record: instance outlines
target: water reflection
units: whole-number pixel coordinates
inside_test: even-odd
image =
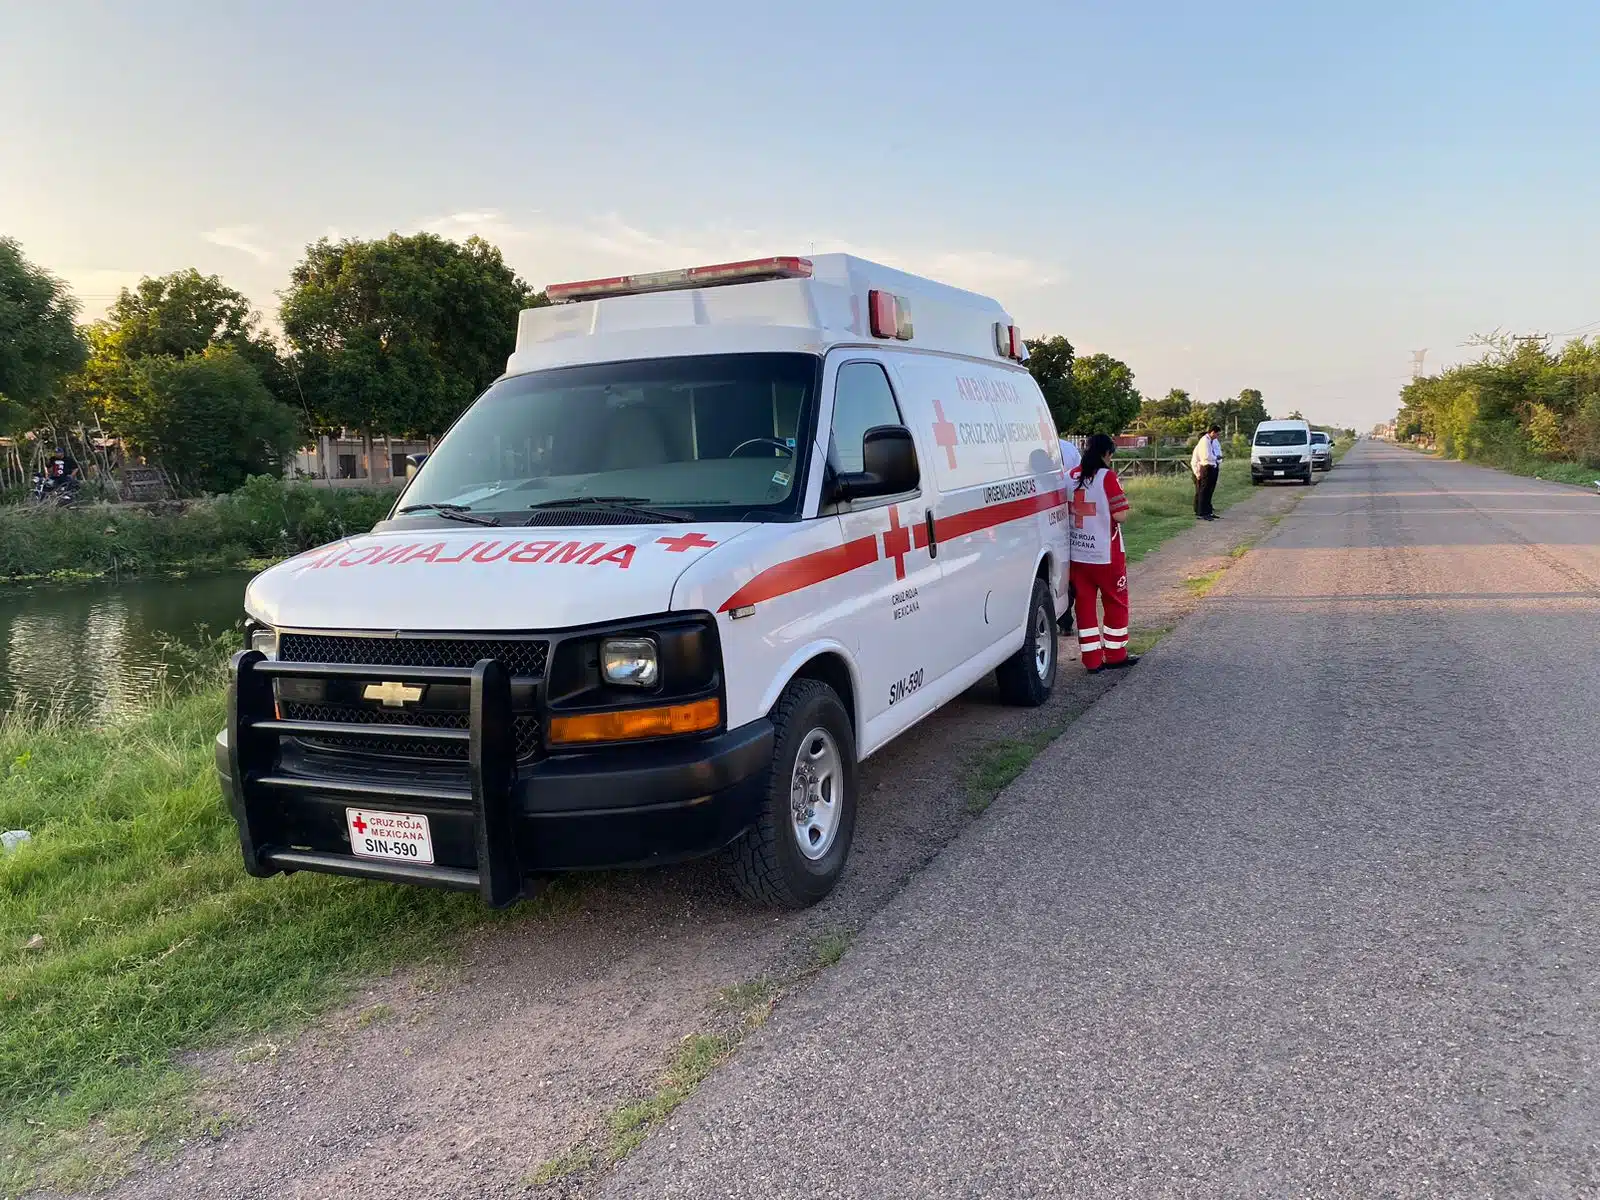
[[[198,647],[206,637],[221,634],[241,619],[245,575],[223,575],[180,580],[153,580],[128,583],[0,588],[0,710],[58,711],[90,723],[146,709],[167,685],[181,686],[192,661],[183,649]]]

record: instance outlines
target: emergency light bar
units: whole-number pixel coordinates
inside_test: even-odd
[[[871,335],[875,337],[910,341],[913,336],[913,327],[908,307],[904,298],[888,292],[874,289],[868,292],[868,303]]]
[[[1020,330],[1015,326],[1000,321],[994,324],[995,345],[997,354],[1015,361],[1023,361],[1023,340]]]
[[[550,285],[546,289],[547,298],[555,304],[598,298],[781,279],[811,278],[813,271],[811,260],[797,257],[771,257],[661,272],[598,279]]]

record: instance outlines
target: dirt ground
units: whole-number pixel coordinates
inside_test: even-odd
[[[863,765],[863,797],[850,864],[835,894],[806,913],[756,911],[732,897],[708,865],[574,880],[562,886],[550,911],[473,935],[448,967],[418,967],[373,981],[349,1004],[290,1040],[237,1046],[199,1061],[204,1103],[218,1114],[217,1134],[187,1139],[166,1161],[144,1163],[109,1193],[122,1200],[188,1195],[215,1198],[429,1198],[529,1196],[540,1191],[529,1180],[542,1163],[597,1135],[611,1109],[651,1092],[683,1037],[728,1026],[720,989],[758,979],[791,979],[817,965],[816,940],[854,930],[974,819],[970,781],[975,765],[997,744],[1063,727],[1117,682],[1119,675],[1084,676],[1064,641],[1061,677],[1051,703],[1034,711],[1002,707],[990,683],[976,687]],[[1228,566],[1232,548],[1257,540],[1304,492],[1265,488],[1211,523],[1176,537],[1129,571],[1135,631],[1168,628],[1202,600],[1184,582]]]

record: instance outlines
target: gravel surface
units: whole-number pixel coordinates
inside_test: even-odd
[[[849,867],[835,895],[808,913],[775,915],[744,906],[704,866],[581,880],[555,912],[488,929],[470,938],[456,961],[371,981],[344,1010],[320,1019],[303,1035],[235,1046],[197,1060],[205,1106],[220,1117],[221,1135],[188,1139],[169,1160],[143,1163],[110,1193],[121,1200],[191,1195],[224,1200],[341,1197],[399,1200],[527,1195],[526,1176],[602,1126],[609,1109],[652,1090],[678,1039],[727,1021],[716,1002],[718,989],[762,976],[780,977],[813,962],[812,940],[822,932],[859,927],[974,820],[963,780],[974,757],[996,742],[1063,726],[1124,680],[1123,675],[1082,676],[1065,642],[1063,672],[1052,704],[1027,712],[999,706],[991,683],[976,688],[865,763],[863,803]],[[1302,498],[1302,489],[1267,489],[1228,511],[1228,519],[1181,534],[1129,571],[1135,627],[1166,626],[1199,603],[1182,581],[1231,563],[1230,547],[1265,534],[1270,519]]]
[[[1595,713],[1600,707],[1600,501],[1583,492],[1361,443],[1121,686],[1077,721],[992,808],[869,923],[841,965],[795,999],[610,1180],[605,1195],[694,1197],[1225,1196],[1597,1196],[1600,1186],[1600,832]]]

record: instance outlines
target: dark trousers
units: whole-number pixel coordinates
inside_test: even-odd
[[[1213,515],[1213,499],[1218,477],[1218,467],[1208,466],[1201,469],[1195,480],[1194,512],[1198,518]]]

